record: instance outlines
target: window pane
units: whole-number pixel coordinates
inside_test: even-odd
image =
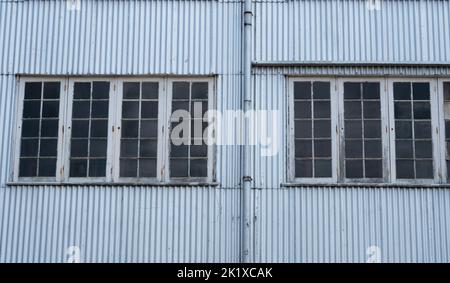
[[[158,118],[158,102],[156,101],[145,101],[143,102],[142,103],[141,114],[141,118]]]
[[[124,83],[123,84],[123,99],[139,99],[140,85],[140,83],[132,82],[126,82]]]
[[[137,177],[137,159],[121,159],[120,162],[120,177]]]
[[[344,99],[348,100],[351,99],[361,99],[361,85],[360,83],[346,82],[344,84]]]
[[[88,155],[88,140],[86,139],[72,139],[71,146],[71,156],[74,157],[87,157]]]
[[[314,121],[314,136],[317,138],[330,138],[331,136],[331,121],[329,120],[318,120]]]
[[[297,140],[295,143],[295,156],[298,157],[312,157],[312,141],[310,140]]]
[[[140,159],[139,162],[139,176],[142,177],[156,177],[157,164],[156,159],[150,159],[146,158],[144,159]]]
[[[173,90],[172,99],[188,99],[190,98],[189,91],[189,83],[187,82],[174,82],[173,85]]]
[[[411,84],[407,82],[397,82],[393,84],[394,92],[394,99],[397,100],[411,100]]]
[[[81,138],[88,137],[89,135],[89,129],[90,129],[88,120],[73,120],[72,123],[72,137],[75,138]]]
[[[140,143],[140,157],[157,157],[157,141],[155,140],[141,140]]]
[[[60,96],[60,82],[45,82],[44,85],[44,99],[54,99],[59,100]]]
[[[39,139],[22,139],[21,144],[21,151],[20,156],[25,157],[34,157],[38,156],[38,151]]]
[[[156,120],[144,120],[146,121],[141,121],[141,138],[156,138],[158,135],[158,121]]]
[[[208,99],[208,83],[206,82],[195,82],[197,83],[192,83],[192,99]]]
[[[57,155],[57,139],[41,139],[40,146],[40,156],[47,157],[56,157]]]
[[[104,177],[106,174],[106,159],[90,159],[89,162],[89,176],[92,177]]]
[[[159,83],[155,82],[143,82],[142,85],[142,99],[158,99],[159,87]]]
[[[313,98],[316,99],[330,99],[330,83],[328,82],[314,82],[313,85]]]
[[[51,177],[56,175],[56,158],[40,158],[39,161],[39,166],[38,175],[41,177]]]
[[[294,104],[295,110],[294,108],[295,114],[295,118],[310,118],[311,116],[311,102],[307,101],[298,101],[300,102],[295,102],[295,106]]]
[[[382,160],[380,159],[378,160],[365,160],[365,173],[367,178],[382,178],[383,174],[382,169]]]
[[[137,138],[138,136],[139,125],[139,121],[135,120],[123,120],[122,123],[122,137],[131,138]]]
[[[361,121],[355,120],[357,121],[349,120],[347,121],[345,121],[345,138],[361,138],[362,136],[362,125]]]
[[[24,101],[23,112],[23,118],[39,118],[41,114],[41,101],[39,100],[26,100]]]
[[[32,120],[23,120],[22,125],[22,137],[38,137],[39,135],[39,130],[40,122],[38,119],[34,119]]]
[[[382,144],[381,140],[366,140],[364,143],[364,153],[366,158],[381,158],[382,156],[382,148],[381,144]]]
[[[427,121],[425,122],[420,121],[416,121],[415,123],[414,121],[414,130],[415,136],[416,138],[425,139],[431,139],[431,123]]]
[[[170,162],[170,173],[171,177],[188,177],[189,170],[188,169],[188,159],[171,159]]]
[[[107,137],[108,127],[108,120],[92,120],[91,123],[91,137],[102,137],[106,138]]]
[[[109,93],[110,83],[108,82],[93,82],[92,98],[95,99],[109,99]]]
[[[19,176],[22,177],[33,177],[37,176],[37,159],[35,158],[21,158],[20,161],[19,172]]]
[[[294,99],[311,99],[311,82],[295,82],[294,85]]]
[[[363,83],[363,99],[380,99],[380,84],[377,82],[367,82]]]
[[[363,156],[363,144],[362,140],[347,140],[345,143],[345,154],[346,158],[362,158]]]
[[[82,100],[84,101],[74,101],[73,104],[73,110],[72,117],[75,118],[89,118],[90,116],[90,101],[86,101]]]
[[[46,118],[57,118],[59,115],[59,101],[44,101],[43,104],[42,116]]]
[[[84,83],[80,82],[78,82],[74,84],[74,99],[90,99],[91,85],[89,82]]]
[[[396,137],[399,139],[408,139],[412,138],[412,122],[410,121],[397,121],[395,122],[396,132]]]
[[[107,153],[107,140],[105,139],[92,139],[90,145],[90,157],[106,157]]]
[[[331,157],[331,140],[317,140],[315,141],[314,142],[314,157]]]
[[[363,160],[346,160],[345,165],[346,163],[346,177],[349,178],[362,178],[364,177],[363,172]]]
[[[73,177],[86,177],[87,175],[87,159],[71,159],[70,166],[70,176]]]
[[[42,87],[42,83],[40,82],[29,82],[25,83],[25,90],[24,99],[36,99],[40,100],[41,98]]]
[[[312,121],[310,120],[296,120],[295,123],[295,138],[311,138],[312,136]]]
[[[380,102],[378,101],[365,101],[363,102],[364,112],[364,118],[378,119],[381,118],[381,111]]]
[[[348,119],[360,119],[362,116],[362,111],[361,102],[359,101],[345,101],[344,104],[345,118]]]
[[[41,137],[57,137],[58,135],[58,126],[59,120],[51,119],[42,119],[41,122]]]
[[[93,101],[92,104],[92,118],[108,118],[108,103],[109,105],[108,101],[101,100],[99,101]]]
[[[396,119],[410,119],[411,117],[411,103],[409,102],[395,102],[394,110]]]
[[[429,119],[431,118],[430,105],[428,102],[423,103],[421,102],[414,102],[414,119]]]
[[[121,157],[137,157],[138,155],[138,139],[122,139],[121,142]]]
[[[331,160],[325,160],[319,159],[314,161],[314,173],[315,173],[314,177],[319,178],[331,177],[332,173],[332,171]]]
[[[433,178],[433,162],[430,160],[416,160],[416,178],[431,179]]]
[[[367,138],[381,138],[381,121],[379,120],[365,120],[364,123],[364,137]]]
[[[310,160],[296,159],[295,164],[295,176],[301,178],[313,177],[312,176],[312,160]]]
[[[413,83],[413,99],[416,100],[429,100],[430,98],[430,96],[429,83]]]
[[[190,161],[190,176],[193,177],[207,177],[207,160],[205,159],[194,159]]]
[[[330,102],[319,101],[315,101],[317,102],[314,102],[314,118],[330,118]]]

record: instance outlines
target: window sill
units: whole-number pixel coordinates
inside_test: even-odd
[[[149,187],[211,187],[217,187],[221,184],[217,182],[113,182],[115,183],[109,182],[9,182],[5,185],[10,186],[55,186],[59,187],[72,186],[86,186],[109,187],[122,187],[126,186]]]
[[[355,187],[370,188],[450,188],[450,184],[434,183],[415,184],[411,183],[351,183],[305,183],[293,182],[291,183],[282,183],[281,186],[282,188],[309,187],[316,187],[339,188],[350,188]]]

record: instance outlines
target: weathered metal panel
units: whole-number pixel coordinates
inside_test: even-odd
[[[285,1],[255,1],[255,27],[254,60],[258,62],[277,61],[312,62],[316,61],[325,62],[381,62],[450,63],[450,1],[432,0],[411,1],[407,0],[383,0],[377,1],[355,0],[309,0],[295,1],[287,0]],[[379,3],[380,6],[371,6],[367,3]]]
[[[73,245],[80,248],[80,262],[239,262],[240,212],[240,191],[236,189],[222,189],[211,187],[153,187],[137,186],[124,187],[64,186],[17,186],[0,188],[0,262],[65,262],[69,259],[68,248]]]
[[[446,188],[342,187],[292,187],[281,189],[265,189],[253,191],[253,206],[255,210],[255,246],[254,261],[259,262],[365,262],[373,255],[369,250],[377,246],[381,262],[450,262],[450,190]]]
[[[241,58],[241,5],[239,1],[232,2],[199,0],[195,1],[176,1],[154,0],[142,1],[82,0],[80,10],[68,10],[66,1],[56,0],[31,0],[27,1],[0,1],[0,74],[26,73],[33,74],[102,74],[239,74]]]

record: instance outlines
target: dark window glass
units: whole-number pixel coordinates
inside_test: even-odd
[[[450,182],[450,81],[443,83],[443,89],[444,105],[445,133],[445,139],[446,155],[447,177],[447,182]],[[419,126],[423,129],[423,123]],[[430,128],[430,136],[431,134],[431,126]],[[427,132],[428,134],[428,129]]]
[[[42,83],[40,82],[29,82],[25,83],[25,90],[24,99],[26,100],[30,99],[35,99],[39,100],[41,99],[42,87]]]
[[[426,179],[433,178],[433,158],[432,154],[433,148],[431,136],[430,86],[428,82],[424,83],[412,82],[400,82],[394,83],[395,123],[396,155],[396,167],[397,178],[402,179]]]
[[[174,82],[173,84],[173,88],[172,99],[188,99],[190,98],[189,87],[189,82]]]
[[[330,89],[330,82],[325,82],[318,81],[314,82],[294,82],[294,121],[295,131],[294,135],[295,141],[295,177],[300,178],[328,178],[332,176],[331,163],[331,112]]]
[[[294,98],[295,100],[302,99],[307,99],[307,100],[311,99],[311,83],[309,82],[295,82],[294,85]]]
[[[382,168],[378,168],[382,163],[382,154],[381,149],[382,145],[381,134],[381,115],[380,92],[380,83],[376,82],[344,82],[344,111],[345,167],[345,177],[351,179],[376,178],[383,178]]]
[[[23,104],[21,140],[20,144],[19,177],[56,177],[56,162],[58,145],[59,123],[59,113],[60,82],[25,82],[25,91]]]
[[[122,129],[120,169],[120,177],[154,178],[157,174],[157,157],[158,117],[158,94],[159,86],[157,82],[125,82],[122,105]]]
[[[52,99],[59,100],[60,96],[60,83],[58,82],[45,82],[44,85],[44,99]]]
[[[158,99],[159,87],[159,83],[155,82],[143,82],[142,85],[142,99]]]
[[[74,96],[72,112],[72,128],[70,166],[70,177],[106,177],[106,164],[108,127],[109,101],[110,83],[103,81],[96,81],[94,82],[74,82]]]
[[[187,143],[181,140],[171,141],[170,154],[170,176],[173,178],[184,178],[188,177],[197,178],[203,178],[208,177],[208,147],[203,139],[203,135],[208,123],[203,120],[203,115],[208,109],[209,86],[207,82],[174,82],[172,92],[172,113],[178,110],[184,110],[190,113],[189,121],[184,121],[190,123],[190,130],[186,133],[183,132],[181,135],[190,137]],[[149,136],[155,134],[154,125],[148,125],[146,131]],[[171,130],[175,129],[179,124],[183,122],[183,118],[178,121],[172,121]]]

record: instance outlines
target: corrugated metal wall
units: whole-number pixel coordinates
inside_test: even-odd
[[[27,186],[7,186],[10,158],[10,141],[16,101],[16,74],[87,75],[217,75],[217,104],[219,110],[241,109],[241,2],[236,0],[147,1],[103,0],[81,0],[81,11],[67,11],[65,1],[50,0],[12,1],[0,0],[0,177],[0,262],[62,262],[67,260],[67,246],[80,246],[82,262],[108,262],[239,261],[240,235],[240,146],[219,146],[217,152],[217,173],[219,187]],[[274,137],[278,138],[279,153],[271,157],[261,156],[262,146],[252,146],[252,165],[253,179],[252,202],[254,214],[253,237],[253,261],[308,262],[366,262],[368,246],[378,245],[384,262],[450,262],[450,190],[445,188],[281,187],[286,180],[286,104],[285,75],[371,75],[450,76],[449,67],[427,67],[427,63],[450,64],[450,1],[383,1],[381,11],[368,11],[363,0],[271,0],[254,2],[255,28],[253,45],[255,63],[320,62],[423,63],[424,67],[316,66],[292,67],[258,67],[253,70],[254,108],[280,110],[280,130]],[[257,134],[264,125],[253,128]]]
[[[305,0],[293,1],[258,1],[255,5],[255,40],[254,51],[255,61],[290,61],[307,62],[311,61],[346,62],[450,62],[450,1],[434,0],[380,0],[380,10],[368,8],[367,0]]]
[[[282,189],[267,189],[255,190],[253,196],[253,207],[255,211],[254,243],[255,247],[254,260],[258,262],[365,262],[369,259],[368,248],[374,246],[379,247],[381,262],[450,262],[450,190],[446,188],[394,188],[342,187],[290,187]]]

